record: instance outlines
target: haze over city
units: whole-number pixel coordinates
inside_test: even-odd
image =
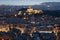
[[[60,2],[60,0],[0,0],[0,5],[32,5],[39,4],[45,2]]]

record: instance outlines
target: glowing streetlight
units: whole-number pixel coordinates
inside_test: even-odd
[[[13,15],[16,17],[17,15],[18,14]]]

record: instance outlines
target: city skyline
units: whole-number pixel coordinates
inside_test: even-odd
[[[39,4],[45,2],[60,2],[60,0],[0,0],[0,5],[32,5]]]

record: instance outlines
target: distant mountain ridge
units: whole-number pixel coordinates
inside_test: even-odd
[[[60,10],[60,2],[43,2],[45,3],[41,3],[40,5],[34,5],[33,8],[41,9],[46,10]]]
[[[30,6],[35,9],[39,9],[46,10],[60,10],[60,2],[43,2],[45,3],[41,3],[40,5],[26,5],[18,6],[6,5],[0,5],[0,9],[9,9],[10,8],[16,10],[21,9],[21,8]]]

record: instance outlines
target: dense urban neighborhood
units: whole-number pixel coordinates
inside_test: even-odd
[[[45,9],[42,9],[37,7],[36,8],[38,9],[33,8],[35,7],[29,6],[25,6],[19,7],[21,6],[17,7],[17,5],[15,8],[10,6],[6,7],[8,6],[3,7],[1,7],[5,5],[0,6],[0,40],[60,40],[60,10],[59,9],[55,10],[56,9],[51,9],[50,5],[52,4],[49,5],[48,3],[48,6],[46,2],[47,7],[46,5],[47,8],[45,8],[44,7],[46,6],[44,5],[44,2],[43,4],[44,6],[39,6],[42,7],[43,7],[43,8]],[[36,6],[36,5],[35,4],[35,6]],[[55,6],[56,6],[56,5],[55,4]],[[53,7],[52,6],[52,8],[53,8]]]

